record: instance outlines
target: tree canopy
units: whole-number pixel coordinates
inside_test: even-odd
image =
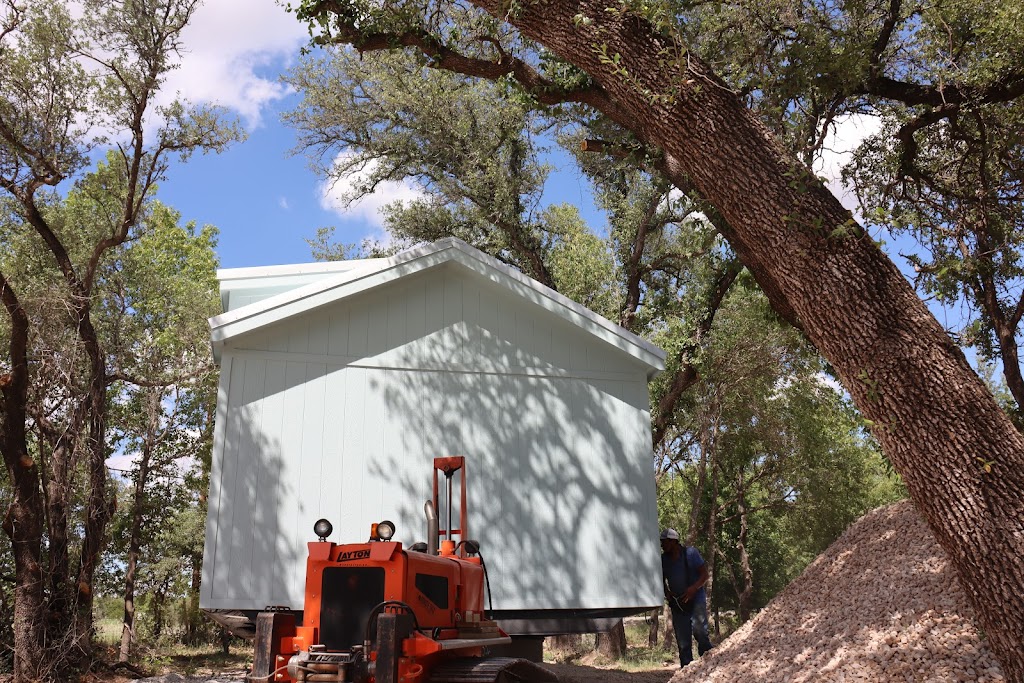
[[[468,3],[391,1],[306,0],[298,6],[298,17],[310,23],[316,44],[350,44],[361,52],[404,49],[432,68],[508,83],[541,106],[564,104],[589,106],[634,135],[642,147],[656,151],[658,168],[683,192],[695,191],[718,211],[718,227],[780,315],[801,328],[836,371],[951,559],[1010,680],[1024,681],[1024,666],[1013,652],[1024,633],[1024,608],[1000,597],[1024,591],[1024,538],[1019,511],[1024,493],[1024,440],[946,333],[867,232],[814,177],[795,148],[770,130],[771,114],[779,121],[830,101],[828,97],[789,98],[781,107],[754,110],[751,99],[773,89],[755,79],[747,90],[722,78],[701,51],[700,35],[709,45],[726,43],[704,24],[697,5],[550,1],[514,4],[477,0]],[[807,15],[824,35],[811,46],[834,51],[818,64],[852,68],[822,72],[821,81],[845,101],[879,107],[888,102],[923,108],[909,133],[944,118],[945,109],[1009,101],[1021,95],[1020,40],[1002,50],[1002,38],[986,19],[963,3],[906,7],[896,2],[876,5],[796,4],[779,13],[785,32],[795,33]],[[947,25],[960,27],[982,45],[976,52],[953,41],[951,54],[942,47]],[[795,36],[789,43],[772,37],[770,47],[797,49],[804,43]],[[965,68],[944,69],[944,61],[966,55]],[[778,64],[815,64],[814,59],[780,59]],[[987,68],[979,66],[990,52],[998,55]]]
[[[352,159],[383,181],[418,181],[423,198],[386,207],[388,231],[401,243],[457,236],[522,269],[538,262],[550,276],[550,286],[672,351],[669,369],[651,385],[658,409],[654,419],[658,469],[666,522],[696,533],[698,543],[711,542],[708,557],[713,568],[720,555],[741,599],[723,599],[746,616],[754,605],[760,606],[849,523],[872,505],[891,498],[876,495],[876,479],[884,479],[881,459],[850,408],[822,378],[828,370],[799,334],[772,314],[749,277],[738,277],[734,258],[695,199],[677,191],[651,164],[632,136],[602,118],[573,110],[539,110],[518,97],[504,98],[493,82],[460,80],[400,54],[370,54],[358,57],[343,47],[305,60],[288,81],[306,96],[288,117],[321,173],[351,182]],[[573,206],[543,203],[541,182],[522,183],[522,168],[541,168],[539,142],[561,146],[576,158],[608,218],[608,226],[588,226]],[[502,209],[508,196],[517,196],[517,207],[534,207],[528,231],[535,239],[528,258],[514,256],[506,237],[513,222]],[[352,252],[316,243],[318,258],[347,258]],[[356,199],[374,186],[367,181],[351,194]],[[459,220],[467,203],[475,215],[471,221]],[[751,541],[770,527],[769,542]],[[433,179],[453,172],[458,176],[441,184]],[[770,523],[776,520],[801,519],[801,524]],[[338,98],[336,92],[358,93],[358,97]],[[521,159],[517,164],[502,163],[509,155]],[[539,124],[556,135],[538,135]],[[320,163],[333,157],[344,163]]]
[[[195,151],[220,151],[242,134],[217,108],[191,106],[179,100],[158,108],[153,101],[181,45],[181,33],[197,6],[196,0],[84,1],[73,9],[59,3],[0,1],[0,229],[5,235],[0,252],[0,297],[5,313],[0,332],[5,349],[0,359],[0,445],[12,494],[3,527],[11,543],[15,574],[13,628],[15,681],[66,676],[87,661],[91,647],[93,588],[114,507],[107,469],[111,396],[117,381],[157,385],[176,380],[154,370],[146,351],[169,350],[169,337],[151,331],[147,324],[160,322],[141,297],[128,298],[117,269],[131,266],[120,248],[168,218],[150,196],[173,158],[186,158]],[[152,370],[159,376],[142,377],[138,373]]]

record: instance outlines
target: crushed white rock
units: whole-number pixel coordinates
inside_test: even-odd
[[[903,501],[872,511],[855,523],[796,579],[751,620],[704,657],[672,676],[671,683],[780,682],[882,683],[890,681],[991,683],[1005,681],[1000,665],[980,637],[951,565],[931,532],[909,501]]]

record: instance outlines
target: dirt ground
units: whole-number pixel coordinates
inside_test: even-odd
[[[560,683],[667,683],[680,667],[655,671],[634,673],[589,667],[560,664],[547,664],[543,666],[557,675]],[[179,674],[169,674],[152,678],[134,679],[134,683],[242,683],[246,672],[237,671],[219,673],[214,676],[183,676]],[[133,679],[122,679],[126,683]]]
[[[666,683],[679,670],[678,666],[653,671],[627,672],[582,665],[558,664],[546,664],[542,665],[557,674],[561,683]],[[105,679],[103,683],[169,683],[243,683],[243,678],[246,672],[234,670],[188,677],[174,673],[161,676],[142,679]]]
[[[546,668],[556,673],[559,677],[560,683],[666,683],[679,670],[678,666],[651,671],[628,672],[598,668],[589,666],[562,664],[544,664]]]

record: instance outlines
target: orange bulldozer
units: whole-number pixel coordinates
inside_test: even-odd
[[[292,611],[264,611],[257,618],[253,670],[246,680],[251,683],[274,682],[317,683],[498,683],[558,681],[556,675],[525,659],[488,656],[488,649],[509,644],[512,639],[486,616],[485,593],[489,595],[487,571],[478,543],[467,538],[465,460],[461,456],[433,459],[433,499],[425,504],[429,541],[406,548],[392,540],[396,526],[387,520],[373,525],[367,543],[341,544],[326,541],[333,527],[323,518],[313,528],[320,541],[308,543],[305,597],[301,626]],[[445,475],[447,529],[439,529],[439,473]],[[453,477],[459,472],[460,504],[459,527],[452,529]]]

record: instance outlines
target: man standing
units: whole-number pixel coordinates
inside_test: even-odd
[[[703,655],[713,647],[708,634],[708,621],[704,585],[708,579],[708,570],[702,557],[696,547],[680,545],[677,530],[669,528],[661,532],[662,564],[665,593],[672,611],[673,628],[678,646],[681,665],[685,666],[692,661],[691,638],[697,639],[699,655]]]

